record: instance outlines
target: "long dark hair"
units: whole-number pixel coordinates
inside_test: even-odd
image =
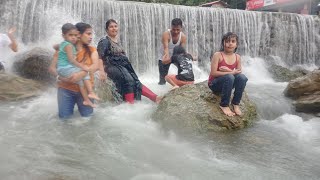
[[[112,23],[119,24],[113,19],[108,19],[110,20],[106,21],[105,26],[105,31],[107,31],[110,24]]]
[[[80,22],[75,25],[80,34],[83,34],[87,29],[92,28],[91,25],[90,25],[86,23]],[[83,44],[84,50],[85,48],[85,53],[83,59],[82,58],[81,62],[85,60],[86,55],[90,55],[88,56],[90,57],[92,53],[90,49],[88,44]]]
[[[238,36],[234,33],[233,32],[229,32],[225,34],[224,34],[222,38],[221,43],[220,51],[224,51],[224,42],[231,39],[232,38],[236,38],[237,44],[237,49],[236,47],[234,52],[236,52],[239,44],[239,40]]]

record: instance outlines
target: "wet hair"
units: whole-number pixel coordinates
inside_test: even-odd
[[[179,46],[175,46],[173,50],[173,55],[186,54],[186,52],[185,48],[180,45]]]
[[[67,23],[63,25],[61,29],[62,30],[62,34],[65,34],[72,30],[77,29],[76,26],[70,23]]]
[[[108,19],[110,20],[106,21],[105,26],[105,30],[107,31],[110,24],[112,23],[119,24],[113,19]]]
[[[234,52],[236,52],[239,44],[239,40],[238,36],[234,33],[233,32],[229,32],[225,34],[224,34],[222,38],[221,43],[220,51],[224,51],[224,42],[230,40],[232,38],[236,38],[237,43],[237,47],[235,48]]]
[[[171,26],[181,26],[182,28],[182,20],[179,18],[174,18],[171,22]]]
[[[77,30],[78,30],[80,34],[82,34],[88,29],[92,28],[91,25],[90,25],[86,23],[80,22],[75,25],[75,26]],[[82,62],[84,61],[87,54],[90,56],[88,57],[90,57],[92,53],[90,49],[88,44],[83,44],[83,46],[86,52],[85,51],[84,58],[80,61]]]

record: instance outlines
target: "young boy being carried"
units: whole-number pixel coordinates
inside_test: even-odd
[[[89,98],[95,99],[96,100],[100,100],[100,98],[93,92],[93,88],[89,76],[90,68],[83,63],[85,62],[79,63],[76,59],[76,51],[75,44],[77,43],[78,35],[78,31],[75,25],[74,25],[70,23],[67,23],[62,26],[62,33],[64,40],[59,46],[59,53],[57,67],[57,71],[60,77],[61,76],[66,77],[70,77],[71,75],[80,71],[87,71],[88,73],[89,74],[80,81],[76,83],[79,84],[81,94],[84,100],[83,103],[85,105],[93,107],[93,108],[97,106],[93,104]]]

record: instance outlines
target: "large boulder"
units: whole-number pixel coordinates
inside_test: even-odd
[[[0,73],[0,84],[1,82],[0,91],[0,100],[3,101],[13,101],[20,100],[40,95],[43,85],[40,83],[30,79],[26,79],[18,76],[4,73]]]
[[[160,122],[165,128],[182,130],[183,131],[205,132],[230,130],[235,129],[240,129],[251,125],[256,118],[257,115],[255,106],[249,99],[245,92],[241,102],[241,109],[243,113],[242,117],[238,116],[230,117],[224,115],[219,107],[220,100],[220,96],[214,95],[208,87],[207,81],[193,85],[187,85],[171,91],[167,94],[166,94],[153,115],[153,119]]]
[[[320,112],[320,70],[315,70],[307,75],[296,79],[289,82],[289,83],[284,91],[284,93],[286,96],[291,98],[295,100],[293,104],[298,112]]]
[[[40,81],[45,82],[54,82],[55,78],[49,74],[48,69],[50,65],[53,58],[53,53],[55,52],[43,48],[37,47],[28,51],[18,54],[15,58],[15,62],[13,65],[14,71],[19,75],[26,78]]]
[[[275,81],[280,82],[289,82],[289,81],[305,75],[310,72],[307,72],[309,71],[303,69],[291,70],[282,66],[276,65],[277,64],[272,64],[272,65],[268,67],[268,69],[272,76]]]

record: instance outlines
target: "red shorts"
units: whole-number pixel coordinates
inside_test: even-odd
[[[183,81],[176,78],[176,75],[172,74],[168,75],[164,78],[168,78],[171,79],[174,83],[180,87],[184,85],[191,84],[195,83],[193,82],[195,81]]]

